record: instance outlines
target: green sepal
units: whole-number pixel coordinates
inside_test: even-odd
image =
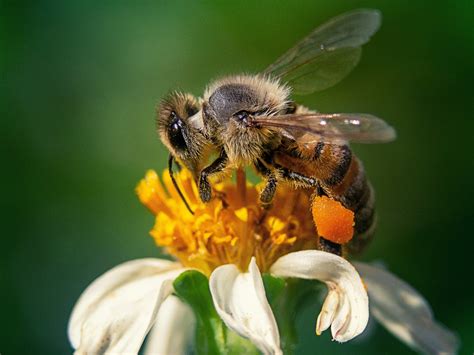
[[[258,354],[259,352],[251,342],[227,328],[218,315],[213,304],[207,277],[203,274],[194,270],[184,271],[173,283],[176,295],[182,300],[190,305],[196,318],[195,349],[195,354],[250,354]]]

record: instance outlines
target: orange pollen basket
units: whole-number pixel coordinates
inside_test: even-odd
[[[348,243],[352,239],[354,232],[354,212],[344,207],[340,202],[333,200],[326,196],[319,196],[314,199],[312,209],[313,218],[318,230],[319,235],[335,243],[342,244]]]

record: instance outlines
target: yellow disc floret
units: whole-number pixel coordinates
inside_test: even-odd
[[[207,274],[220,265],[232,263],[245,270],[252,256],[256,256],[257,264],[262,272],[266,271],[278,257],[293,251],[317,248],[318,239],[311,214],[310,192],[303,190],[280,186],[274,199],[272,208],[262,209],[259,204],[259,191],[261,186],[255,186],[245,181],[245,177],[239,176],[236,183],[230,181],[214,184],[214,198],[208,203],[202,203],[199,198],[198,189],[190,173],[184,169],[176,176],[179,186],[195,215],[190,213],[176,191],[166,170],[161,181],[155,171],[150,170],[137,186],[137,193],[141,202],[156,216],[155,224],[150,233],[158,246],[165,248],[168,253],[176,257],[184,266],[196,268]]]

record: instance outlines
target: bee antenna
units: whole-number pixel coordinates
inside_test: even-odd
[[[179,187],[176,180],[173,171],[173,163],[174,159],[172,155],[170,153],[168,163],[168,171],[173,184],[179,195],[189,212],[193,215],[194,215],[194,213],[190,207],[187,201]]]

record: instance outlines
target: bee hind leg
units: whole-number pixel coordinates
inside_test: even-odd
[[[343,252],[343,247],[341,244],[335,243],[321,236],[319,236],[318,245],[318,249],[322,251],[328,252],[339,256],[342,256]],[[320,196],[327,196],[327,195],[320,183],[317,183],[316,189],[315,190],[311,198],[314,202],[315,197]]]
[[[290,181],[309,187],[314,187],[315,191],[312,199],[314,199],[314,196],[321,195],[326,195],[323,188],[317,180],[313,178],[309,177],[303,175],[286,168],[282,167],[278,167],[282,174],[282,177]],[[342,245],[331,241],[323,237],[319,237],[319,250],[325,251],[342,257]]]
[[[331,253],[340,256],[342,256],[342,245],[337,243],[332,242],[322,237],[319,237],[319,250]]]
[[[289,181],[308,188],[315,187],[315,195],[326,195],[322,187],[319,182],[315,179],[301,174],[285,167],[279,166],[281,165],[274,164],[275,169],[279,172],[279,176],[287,181]],[[318,249],[324,251],[340,256],[342,256],[342,245],[328,240],[323,237],[319,237],[319,242]],[[271,183],[271,179],[267,177],[268,181],[261,195],[261,202],[263,194]],[[275,176],[273,171],[267,170],[269,171]]]

